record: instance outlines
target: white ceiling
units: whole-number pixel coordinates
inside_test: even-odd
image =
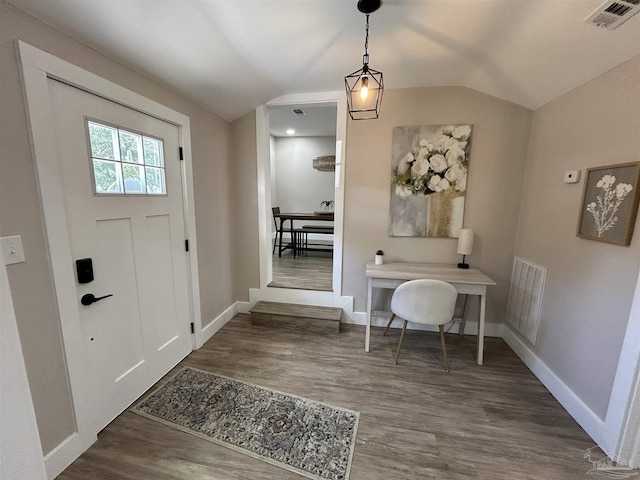
[[[296,136],[336,136],[337,118],[337,110],[336,106],[317,106],[316,105],[291,105],[284,107],[269,107],[270,134],[277,137]],[[295,115],[292,110],[297,108],[304,110],[304,115]],[[287,129],[293,129],[295,133],[291,134],[287,133]]]
[[[343,76],[361,67],[365,16],[357,10],[355,0],[7,0],[14,5],[110,57],[166,85],[231,121],[272,99],[285,94],[343,89]],[[614,31],[602,30],[582,22],[603,0],[384,0],[381,9],[371,15],[370,40],[370,66],[384,72],[385,88],[454,85],[469,87],[534,109],[633,57],[640,54],[640,15],[636,15]]]

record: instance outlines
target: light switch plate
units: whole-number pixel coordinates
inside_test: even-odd
[[[578,183],[580,178],[580,171],[578,170],[573,170],[569,171],[564,172],[564,183],[570,184],[573,183]]]
[[[17,236],[1,237],[0,239],[5,265],[7,265],[24,262],[25,260],[24,252],[21,240],[21,236]]]

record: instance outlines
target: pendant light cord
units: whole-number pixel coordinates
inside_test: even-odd
[[[368,53],[368,49],[369,31],[369,15],[367,12],[366,17],[366,27],[365,46],[365,55],[369,54]]]

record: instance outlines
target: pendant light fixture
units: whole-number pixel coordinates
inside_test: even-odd
[[[350,116],[354,120],[362,120],[378,118],[384,89],[382,72],[372,69],[369,65],[368,43],[369,37],[369,15],[380,7],[381,0],[358,0],[357,7],[359,11],[366,14],[366,31],[363,60],[363,64],[362,68],[344,77],[347,96],[347,104]]]

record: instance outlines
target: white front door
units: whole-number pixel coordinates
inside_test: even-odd
[[[67,225],[73,260],[92,259],[94,280],[88,283],[76,283],[83,337],[92,384],[95,431],[101,430],[192,350],[190,326],[191,321],[181,167],[179,157],[179,132],[176,126],[53,80],[48,81],[64,196]],[[83,305],[80,300],[88,294],[98,297],[113,295],[88,305]]]

